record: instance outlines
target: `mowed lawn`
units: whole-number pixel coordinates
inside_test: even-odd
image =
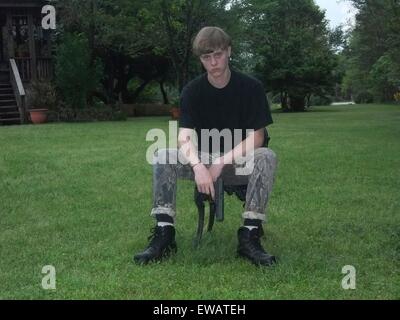
[[[226,196],[224,223],[216,223],[212,233],[205,236],[201,247],[196,250],[191,246],[197,223],[197,212],[192,200],[193,182],[181,180],[178,187],[177,255],[161,264],[138,266],[132,263],[132,255],[145,247],[153,220],[149,215],[152,203],[152,170],[145,157],[147,148],[154,142],[146,142],[146,134],[152,127],[167,130],[169,118],[135,118],[125,122],[111,122],[9,126],[0,126],[0,299],[400,299],[400,105],[359,105],[352,106],[317,107],[304,114],[273,113],[274,123],[269,129],[272,138],[270,146],[278,155],[279,163],[274,189],[270,201],[264,246],[280,260],[274,268],[260,268],[236,257],[237,230],[241,223],[242,205],[236,198]],[[56,268],[56,290],[42,289],[42,267],[50,264]],[[341,285],[343,277],[342,268],[348,264],[356,268],[356,290],[344,290]]]

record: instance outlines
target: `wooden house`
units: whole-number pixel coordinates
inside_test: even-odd
[[[41,0],[0,0],[0,117],[0,124],[7,124],[22,123],[26,121],[28,108],[26,96],[32,81],[52,78],[53,74],[52,51],[51,53],[52,45],[51,38],[53,30],[49,29],[47,30],[42,28],[42,18],[46,15],[41,12],[43,7],[48,2]]]

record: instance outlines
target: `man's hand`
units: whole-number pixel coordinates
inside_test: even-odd
[[[223,169],[225,165],[222,160],[222,158],[218,158],[208,169],[211,175],[213,182],[215,182],[221,174]]]
[[[198,192],[210,195],[214,201],[215,195],[213,179],[210,173],[209,169],[206,168],[204,164],[200,163],[196,165],[195,165],[193,169],[195,176],[195,181],[197,186]]]

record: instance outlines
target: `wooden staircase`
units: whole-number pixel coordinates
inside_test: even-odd
[[[0,125],[21,124],[23,120],[19,111],[13,90],[12,85],[10,81],[9,69],[2,66],[0,68]]]

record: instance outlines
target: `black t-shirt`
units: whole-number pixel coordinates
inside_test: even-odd
[[[182,128],[188,128],[195,129],[198,137],[198,149],[210,153],[219,151],[225,154],[240,142],[246,138],[246,129],[258,130],[267,126],[273,123],[270,110],[264,89],[262,83],[258,80],[237,71],[232,70],[229,83],[223,88],[219,89],[211,85],[208,80],[207,74],[203,74],[186,85],[182,92],[180,102],[180,115],[179,126]],[[209,134],[204,136],[202,142],[202,129],[206,129]],[[217,130],[220,134],[217,139],[211,137]],[[216,150],[217,145],[214,144],[218,141],[220,146],[219,150]],[[226,139],[219,137],[224,135]],[[208,130],[217,129],[212,132]],[[226,135],[229,131],[231,135]]]

